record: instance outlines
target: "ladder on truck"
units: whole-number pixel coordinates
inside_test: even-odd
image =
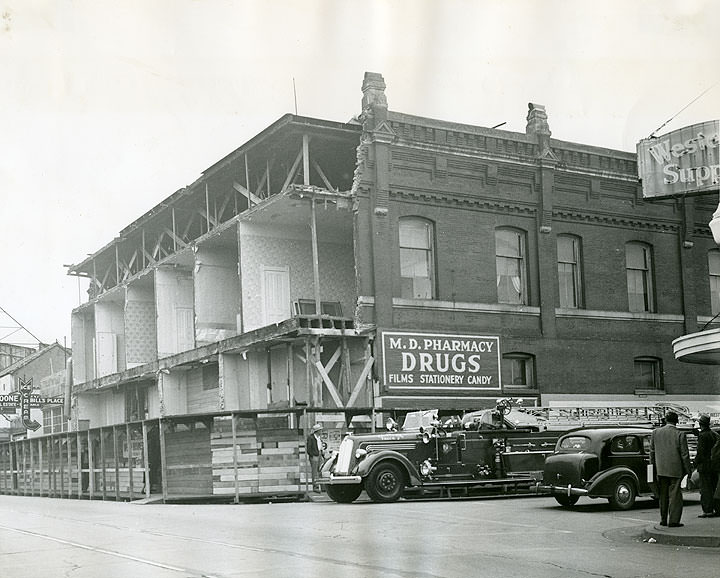
[[[663,418],[668,411],[675,411],[680,419],[680,424],[694,424],[694,418],[687,407],[670,404],[661,403],[650,406],[600,406],[556,407],[515,407],[519,411],[524,412],[537,418],[546,430],[565,430],[575,427],[580,427],[610,425],[635,425],[656,426],[662,423]]]

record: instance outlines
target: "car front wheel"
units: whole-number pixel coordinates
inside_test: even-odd
[[[403,473],[398,465],[390,462],[380,464],[373,468],[367,477],[365,483],[365,488],[370,498],[376,502],[393,502],[399,499],[403,491],[405,483]]]
[[[337,503],[351,503],[358,498],[362,490],[362,484],[349,484],[347,485],[327,485],[326,489],[329,497]]]
[[[612,508],[618,510],[627,510],[633,507],[636,497],[636,491],[633,481],[628,478],[622,478],[617,481],[612,494],[608,499]]]

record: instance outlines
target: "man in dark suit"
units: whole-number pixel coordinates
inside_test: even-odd
[[[685,434],[677,429],[678,414],[670,410],[665,417],[666,424],[652,432],[650,447],[650,458],[655,470],[661,520],[659,525],[673,527],[684,526],[680,521],[683,508],[683,498],[681,488],[681,479],[692,472],[687,442]]]
[[[313,490],[319,493],[319,487],[316,482],[319,478],[319,471],[321,459],[324,455],[324,443],[319,436],[319,432],[324,428],[319,424],[315,424],[312,429],[310,434],[307,438],[306,443],[306,451],[310,461]]]
[[[718,479],[718,473],[713,470],[711,462],[711,451],[720,436],[710,429],[710,417],[707,415],[701,415],[698,421],[700,428],[697,440],[697,451],[694,465],[698,472],[699,476],[699,486],[701,501],[702,513],[698,516],[702,518],[713,517],[720,515],[720,510],[719,506],[714,499],[714,494]]]

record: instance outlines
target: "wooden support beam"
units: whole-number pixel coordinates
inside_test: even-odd
[[[302,144],[303,166],[303,183],[306,187],[310,185],[310,171],[309,138],[308,134],[303,134]]]
[[[68,480],[68,489],[67,494],[68,498],[72,498],[72,451],[71,443],[72,437],[69,435],[66,436],[67,454]]]
[[[337,191],[338,189],[333,187],[329,180],[324,173],[321,168],[319,164],[313,159],[312,164],[316,171],[319,175],[328,189],[332,191]]]
[[[82,499],[83,480],[82,447],[82,441],[80,431],[76,431],[76,446],[77,450],[76,457],[76,463],[78,474],[77,499]]]
[[[130,424],[126,422],[126,432],[125,430],[127,447],[128,461],[129,485],[129,499],[132,501],[134,498],[133,475],[133,469],[132,440]]]
[[[374,363],[374,359],[371,355],[367,360],[350,397],[347,404],[348,407],[352,407],[355,403],[359,395],[362,390],[371,369]]]
[[[166,423],[163,419],[159,419],[158,422],[160,442],[161,465],[162,489],[163,502],[167,501],[168,495],[168,480],[167,457],[166,448],[165,429]]]
[[[183,248],[187,247],[187,243],[185,242],[175,234],[175,232],[167,228],[164,228],[164,233],[170,237],[173,241],[174,250],[177,251],[179,244]]]
[[[210,226],[211,221],[210,221],[209,198],[209,191],[207,181],[205,184],[205,199],[206,209],[205,213],[207,228],[207,232],[209,232],[211,227]]]
[[[89,429],[87,434],[88,448],[88,457],[89,479],[89,498],[92,500],[94,497],[95,489],[94,460],[94,456],[93,445],[90,431]]]
[[[338,345],[330,359],[325,366],[325,370],[329,373],[332,369],[337,361],[340,357],[342,351],[341,349],[341,345]]]
[[[303,151],[300,151],[296,157],[286,178],[281,189],[283,191],[292,183],[293,183],[301,161],[303,155]]]
[[[342,408],[343,404],[341,399],[334,384],[327,373],[322,365],[322,364],[319,360],[315,362],[315,367],[318,372],[322,378],[322,380],[326,386],[327,389],[332,397],[338,408]]]
[[[231,417],[232,444],[233,450],[233,462],[234,484],[234,503],[239,504],[239,479],[238,456],[237,433],[237,427],[236,420],[237,416],[233,413]]]
[[[321,307],[320,282],[319,263],[319,257],[317,233],[317,228],[315,204],[315,200],[314,198],[310,200],[311,206],[311,241],[313,268],[313,284],[316,314],[320,315],[322,310]]]
[[[150,471],[149,460],[148,437],[148,429],[147,422],[143,420],[142,425],[143,447],[144,484],[145,494],[146,498],[150,498],[151,492],[151,486]]]
[[[244,196],[248,199],[249,203],[257,205],[263,201],[252,192],[237,182],[233,182],[233,189],[238,192]]]

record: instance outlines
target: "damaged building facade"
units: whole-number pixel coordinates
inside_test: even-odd
[[[97,426],[154,416],[301,405],[331,409],[359,407],[477,409],[505,395],[519,396],[537,405],[667,401],[687,405],[715,393],[717,378],[674,361],[671,340],[704,325],[715,315],[709,256],[716,248],[705,224],[713,208],[701,198],[648,202],[642,198],[634,154],[552,139],[547,113],[542,105],[529,104],[525,134],[440,121],[388,111],[383,76],[367,73],[363,85],[362,115],[347,124],[287,115],[205,171],[196,183],[175,193],[124,230],[112,242],[69,270],[91,280],[91,299],[72,313],[74,418]],[[498,346],[477,359],[484,383],[467,368],[471,354],[452,355],[477,346],[487,336]],[[391,350],[397,342],[406,355]]]
[[[360,115],[345,124],[287,114],[127,227],[108,244],[68,270],[90,280],[89,300],[72,312],[72,393],[65,405],[76,439],[67,443],[68,470],[89,473],[89,482],[68,473],[67,493],[115,495],[151,492],[147,477],[161,479],[162,494],[236,494],[302,487],[306,480],[304,434],[314,422],[323,422],[331,449],[348,428],[373,428],[387,412],[429,408],[459,412],[493,406],[499,397],[514,397],[534,406],[642,406],[665,403],[702,408],[718,396],[717,368],[690,367],[674,360],[671,340],[709,324],[720,308],[711,257],[716,248],[706,224],[715,206],[701,198],[646,202],[641,195],[635,154],[553,139],[545,106],[529,104],[524,133],[447,122],[389,111],[382,75],[365,73]],[[264,491],[256,479],[271,479]]]

